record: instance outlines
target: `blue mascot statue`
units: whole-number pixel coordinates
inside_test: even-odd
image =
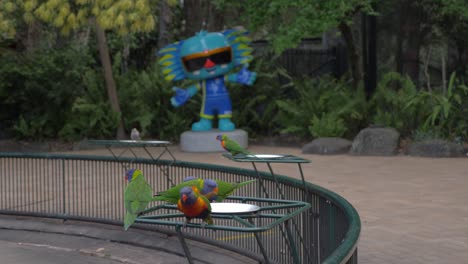
[[[199,122],[192,123],[192,131],[207,131],[213,129],[213,120],[216,114],[218,118],[218,129],[222,131],[231,131],[235,130],[235,124],[231,121],[232,113],[232,104],[226,85],[227,81],[251,86],[256,78],[256,73],[248,70],[248,64],[252,59],[252,49],[249,45],[250,41],[245,30],[232,29],[221,32],[213,32],[201,31],[192,37],[169,45],[158,51],[159,59],[166,81],[177,81],[186,79],[199,81],[197,83],[184,89],[173,87],[175,94],[171,99],[171,104],[176,107],[183,105],[201,89],[203,99]],[[242,67],[237,73],[228,73],[238,66]]]

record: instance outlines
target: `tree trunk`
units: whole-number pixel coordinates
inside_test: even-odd
[[[431,32],[432,30],[430,18],[430,15],[425,12],[425,10],[418,5],[419,1],[406,1],[402,0],[398,2],[398,15],[397,19],[399,23],[397,43],[398,47],[395,57],[396,63],[396,69],[400,74],[409,76],[418,87],[419,85],[419,80],[421,56],[420,54],[421,48],[423,44]]]
[[[190,37],[201,30],[214,31],[220,31],[224,29],[224,17],[221,11],[217,10],[213,4],[208,0],[185,0],[184,2],[183,9],[185,21],[185,37]]]
[[[349,61],[350,68],[353,80],[353,87],[356,89],[363,78],[362,66],[360,62],[360,58],[359,54],[357,50],[352,31],[348,24],[341,22],[338,27],[346,43]]]
[[[96,23],[95,24],[96,28],[97,42],[101,63],[103,68],[106,86],[109,99],[113,111],[118,112],[121,116],[121,112],[117,92],[116,85],[113,77],[112,68],[105,31]],[[119,126],[118,126],[116,139],[125,139],[126,137],[122,119],[120,118]]]
[[[29,23],[27,27],[27,32],[26,37],[23,41],[26,51],[30,52],[37,48],[40,44],[41,38],[42,27],[40,23],[36,21],[32,21],[34,22]]]
[[[167,1],[160,1],[159,4],[159,24],[158,49],[160,49],[169,44],[171,39],[170,32],[170,26],[172,23],[172,18],[173,16],[172,11],[168,5]]]

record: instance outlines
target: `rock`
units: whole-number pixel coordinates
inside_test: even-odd
[[[364,155],[383,156],[387,156],[396,155],[398,152],[399,138],[400,134],[396,129],[392,128],[370,127],[372,128],[366,128],[360,131],[353,141],[350,151],[350,154],[355,155]]]
[[[451,142],[445,140],[435,139],[431,140],[426,140],[418,142],[411,143],[408,148],[408,155],[414,156],[429,157],[461,157],[465,156],[464,146]]]
[[[346,139],[335,137],[326,137],[322,138],[318,138],[307,144],[302,147],[302,153],[307,154],[317,154],[328,155],[341,154],[348,153],[351,146],[352,142]]]

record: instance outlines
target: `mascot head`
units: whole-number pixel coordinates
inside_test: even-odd
[[[173,81],[186,79],[197,80],[201,80],[208,79],[224,75],[236,66],[249,63],[252,59],[252,48],[248,46],[250,39],[246,37],[247,33],[245,30],[228,30],[221,32],[210,32],[202,31],[190,38],[168,45],[159,51],[159,62],[163,67],[163,73],[166,80]]]

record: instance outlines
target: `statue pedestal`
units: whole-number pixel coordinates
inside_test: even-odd
[[[190,131],[186,131],[181,134],[180,141],[180,147],[182,151],[187,152],[226,152],[221,146],[220,141],[216,140],[217,135],[222,134],[226,135],[233,140],[239,143],[240,146],[247,148],[248,146],[248,134],[246,131],[239,129],[232,131],[227,132],[225,131],[221,131],[218,129],[213,129],[209,131],[202,131],[198,132]]]

